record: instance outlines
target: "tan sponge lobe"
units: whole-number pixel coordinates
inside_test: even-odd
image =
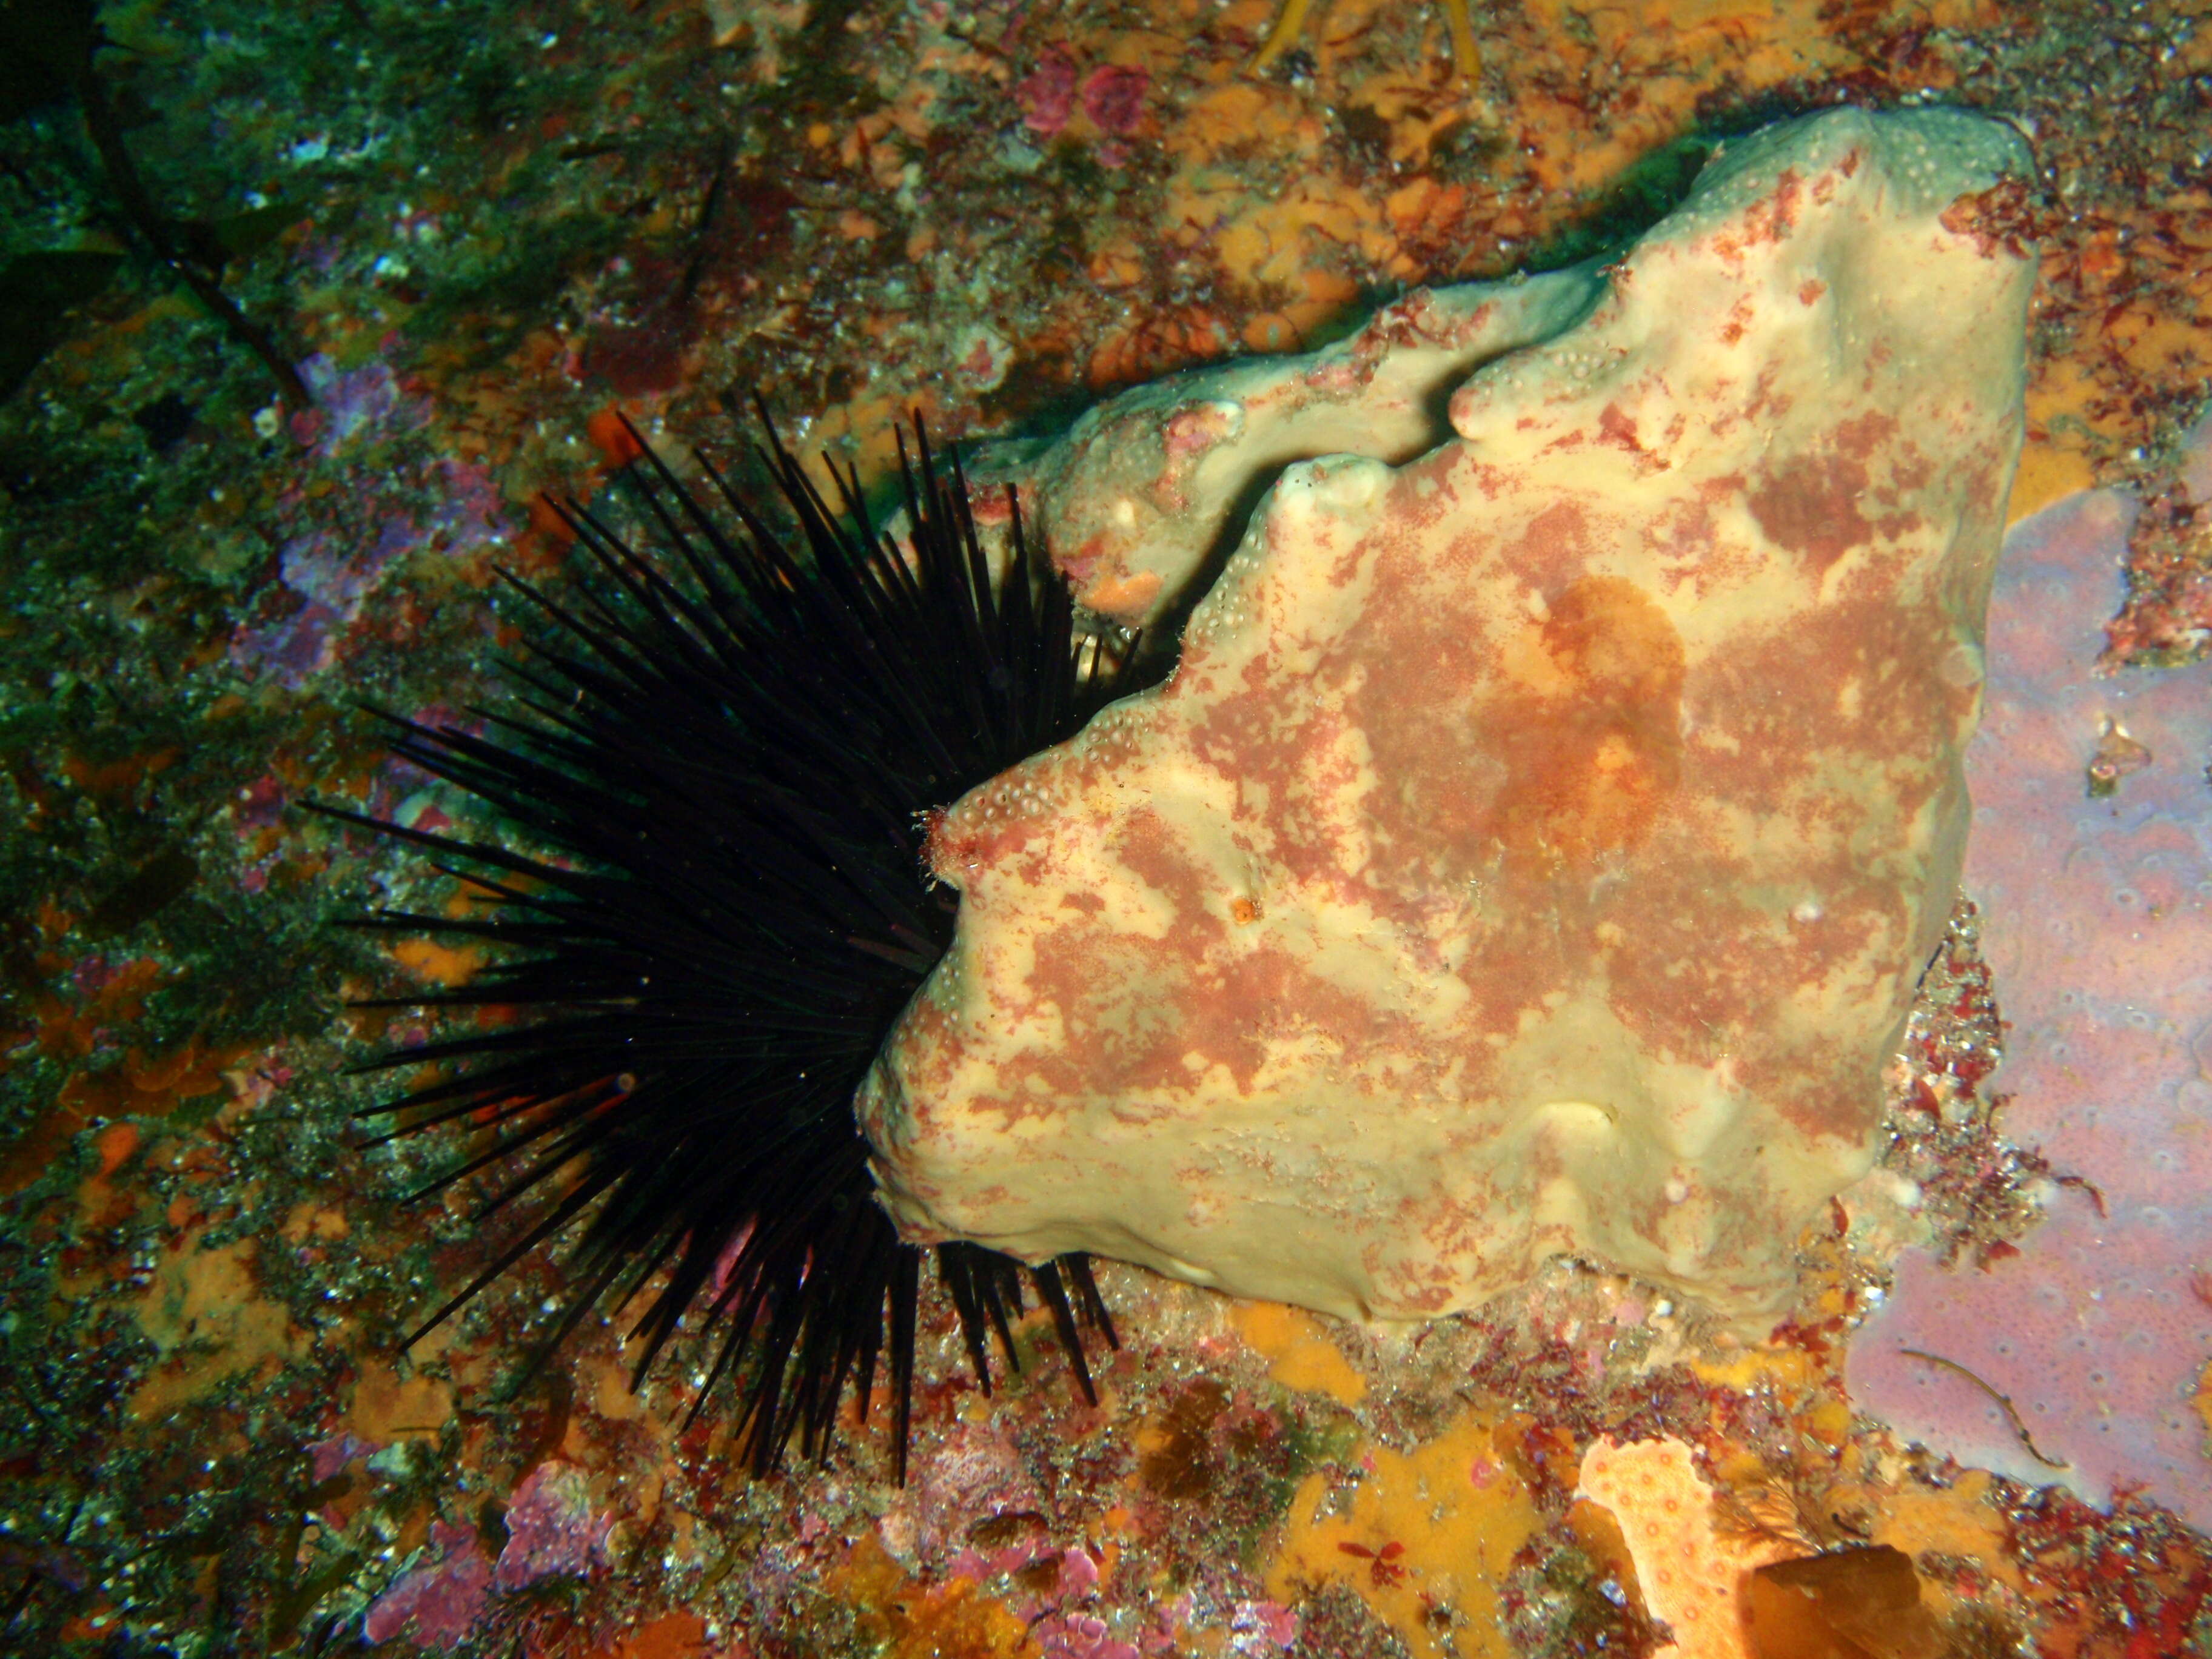
[[[1957,204],[2029,167],[2010,127],[1960,112],[1844,112],[1771,127],[1717,155],[1688,201],[1605,274],[1514,309],[1503,355],[1451,356],[1425,335],[1420,396],[1450,416],[1431,448],[1406,453],[1409,381],[1387,371],[1387,341],[1186,380],[1103,410],[1038,465],[1057,557],[1068,526],[1133,525],[1125,543],[1087,534],[1079,577],[1157,617],[1205,565],[1208,512],[1319,434],[1341,448],[1367,397],[1389,401],[1376,454],[1326,453],[1285,466],[1189,621],[1174,675],[951,808],[930,842],[933,870],[963,896],[956,942],[890,1041],[859,1102],[883,1200],[908,1239],[970,1238],[1030,1260],[1085,1249],[1200,1283],[1352,1317],[1418,1318],[1471,1307],[1562,1252],[1659,1282],[1752,1328],[1786,1304],[1801,1228],[1870,1162],[1886,1062],[1955,896],[1968,813],[1959,757],[1979,712],[1982,617],[2021,435],[2028,261],[1966,230]],[[1500,284],[1399,307],[1477,337]],[[1205,485],[1186,531],[1160,501]]]

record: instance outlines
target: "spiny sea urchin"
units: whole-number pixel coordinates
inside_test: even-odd
[[[1078,631],[1068,588],[1012,524],[1012,555],[995,574],[979,540],[959,463],[942,473],[918,424],[913,455],[900,442],[906,526],[899,541],[873,526],[854,476],[833,476],[839,505],[828,501],[763,416],[764,464],[781,505],[763,508],[702,459],[708,490],[688,489],[647,446],[627,475],[648,532],[633,542],[580,507],[562,508],[594,577],[572,600],[514,582],[546,628],[514,674],[517,708],[476,711],[482,732],[392,718],[397,755],[469,793],[506,823],[495,839],[424,833],[348,811],[337,816],[428,849],[488,900],[465,918],[386,911],[354,924],[494,946],[495,965],[463,987],[383,1003],[509,1011],[509,1021],[385,1054],[366,1069],[430,1067],[416,1086],[369,1114],[398,1120],[385,1139],[460,1120],[477,1125],[483,1142],[426,1191],[505,1165],[488,1211],[541,1188],[553,1194],[521,1235],[423,1324],[425,1332],[573,1223],[572,1282],[553,1341],[594,1309],[645,1295],[640,1378],[695,1309],[716,1334],[705,1394],[727,1373],[740,1376],[739,1450],[757,1472],[774,1467],[796,1431],[803,1454],[822,1452],[848,1385],[866,1406],[879,1358],[889,1358],[896,1472],[903,1476],[922,1249],[902,1243],[878,1203],[851,1103],[887,1031],[951,940],[957,899],[928,880],[921,858],[925,815],[1077,728],[1120,690],[1127,652]],[[1089,1395],[1081,1324],[1115,1340],[1085,1255],[1036,1266],[958,1241],[934,1247],[974,1368],[988,1390],[987,1324],[1013,1364],[1008,1322],[1029,1277]]]

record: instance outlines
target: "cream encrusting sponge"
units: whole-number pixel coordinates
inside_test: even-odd
[[[962,894],[956,941],[894,1032],[858,1102],[882,1200],[909,1241],[969,1238],[1033,1261],[1085,1249],[1203,1284],[1352,1317],[1415,1319],[1471,1307],[1562,1253],[1656,1281],[1751,1327],[1785,1305],[1802,1227],[1870,1163],[1887,1060],[1954,901],[1968,819],[1960,757],[1978,713],[1983,612],[2021,437],[2028,258],[1985,225],[1985,195],[2030,166],[2011,127],[1959,111],[1840,111],[1772,127],[1717,154],[1688,201],[1612,267],[1415,297],[1331,352],[1188,378],[1098,410],[1038,466],[1054,553],[1099,609],[1159,617],[1205,565],[1214,498],[1294,454],[1188,624],[1174,676],[951,806],[929,839],[933,870]],[[1378,459],[1300,447],[1305,429],[1342,448],[1371,404]],[[1411,390],[1389,370],[1393,343],[1455,378]],[[1431,393],[1450,422],[1423,452],[1401,432]]]

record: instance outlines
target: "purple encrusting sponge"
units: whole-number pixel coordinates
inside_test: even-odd
[[[2081,1177],[2050,1192],[2046,1218],[2008,1259],[1942,1269],[1917,1249],[1901,1259],[1890,1301],[1855,1335],[1847,1374],[1855,1401],[1908,1437],[1959,1461],[2038,1485],[2061,1482],[2097,1504],[2130,1490],[2212,1528],[2212,1431],[2199,1382],[2212,1356],[2212,665],[2094,675],[2104,620],[2121,600],[2119,562],[2136,507],[2130,497],[2103,489],[2078,495],[2014,526],[2003,551],[1990,612],[1988,707],[1966,760],[1974,811],[1965,886],[1983,910],[1983,942],[2008,1030],[2006,1060],[1984,1094],[2012,1096],[1999,1121],[2010,1140],[2041,1150],[2055,1176]],[[2090,798],[2086,772],[2110,720],[2150,755],[2106,799]],[[1957,1372],[1902,1351],[1939,1355],[2009,1398],[2034,1445],[2032,1452],[1994,1397]],[[2197,500],[2212,494],[2212,446],[2201,436],[2185,482]]]

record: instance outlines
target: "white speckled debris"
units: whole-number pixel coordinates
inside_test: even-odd
[[[1749,1329],[1787,1303],[1800,1231],[1869,1162],[1885,1062],[1953,902],[1967,817],[1959,758],[1980,703],[1982,617],[2021,432],[2027,259],[1978,228],[1972,197],[2028,165],[2011,128],[1959,112],[1838,112],[1770,129],[1716,155],[1690,201],[1611,270],[1414,301],[1334,355],[1228,370],[1110,404],[1044,467],[1049,520],[1095,605],[1154,615],[1194,571],[1254,471],[1368,430],[1374,441],[1286,468],[1190,620],[1173,678],[957,804],[934,829],[933,867],[963,895],[956,943],[896,1031],[859,1102],[884,1201],[908,1239],[970,1238],[1031,1260],[1085,1249],[1200,1283],[1352,1316],[1412,1319],[1469,1307],[1565,1252],[1687,1292]],[[1446,440],[1418,455],[1427,416],[1457,375]],[[1067,526],[1115,523],[1132,502],[1121,540],[1066,544]]]

